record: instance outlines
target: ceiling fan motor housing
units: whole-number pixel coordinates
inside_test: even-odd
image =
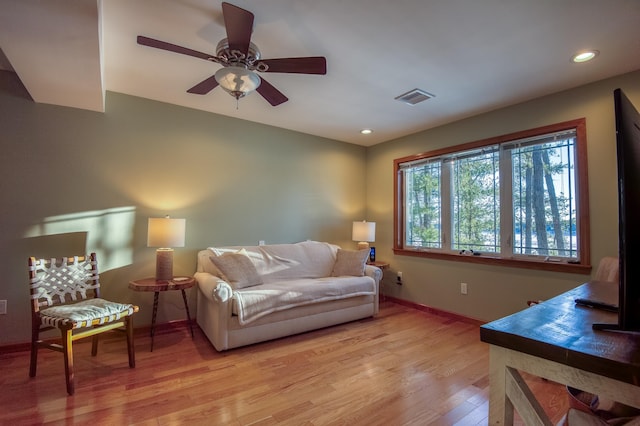
[[[258,71],[263,72],[267,70],[268,66],[263,63],[256,63],[262,57],[259,49],[252,41],[249,45],[249,49],[246,55],[238,50],[230,50],[229,47],[228,39],[224,38],[217,44],[216,51],[216,55],[223,66],[236,66]]]

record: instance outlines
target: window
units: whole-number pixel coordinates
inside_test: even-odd
[[[395,233],[394,252],[400,254],[572,272],[589,273],[589,228],[585,120],[580,119],[395,160],[396,211],[394,221]]]

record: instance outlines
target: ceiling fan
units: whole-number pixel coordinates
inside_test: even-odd
[[[211,76],[187,90],[188,93],[204,95],[219,85],[237,100],[255,90],[274,107],[289,100],[286,96],[255,72],[266,73],[273,72],[277,73],[326,74],[326,58],[321,56],[313,57],[280,58],[274,59],[262,59],[259,49],[251,40],[254,17],[253,13],[223,1],[222,8],[227,37],[221,40],[217,46],[215,55],[208,54],[166,42],[139,35],[137,39],[138,44],[182,54],[218,63],[224,67]]]

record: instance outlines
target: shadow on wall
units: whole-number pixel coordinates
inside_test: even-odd
[[[73,232],[69,233],[50,235],[45,235],[21,239],[17,251],[23,260],[26,266],[28,256],[33,256],[39,259],[43,258],[47,259],[55,257],[59,258],[63,256],[84,255],[87,247],[87,240],[88,232]]]
[[[45,258],[81,255],[96,251],[102,272],[131,265],[133,261],[133,245],[136,207],[120,207],[107,209],[66,214],[44,218],[38,223],[33,225],[26,231],[22,243],[24,247],[20,254],[25,260],[29,256]]]

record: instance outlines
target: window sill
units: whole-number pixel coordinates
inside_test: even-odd
[[[510,259],[495,257],[488,255],[483,255],[473,256],[413,249],[405,249],[393,248],[394,254],[399,255],[419,257],[471,263],[509,267],[518,268],[540,270],[588,275],[590,274],[592,268],[590,264],[571,264],[564,262],[554,262],[538,260],[529,260],[520,258],[516,259]]]

